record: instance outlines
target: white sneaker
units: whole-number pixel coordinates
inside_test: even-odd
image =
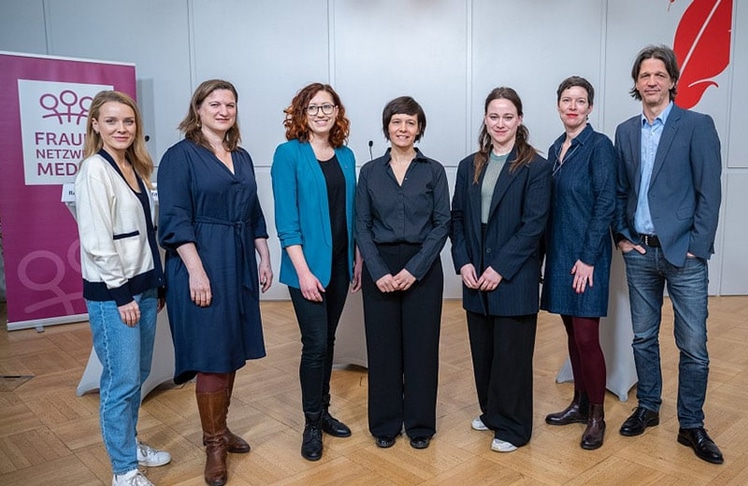
[[[509,442],[503,441],[497,438],[493,438],[491,445],[491,450],[504,453],[512,452],[517,450],[517,446]]]
[[[146,476],[142,472],[137,469],[133,470],[121,475],[114,475],[112,481],[112,486],[154,486],[154,484],[148,480]]]
[[[476,417],[476,418],[472,420],[471,425],[472,429],[478,431],[486,431],[490,429],[482,422],[482,421],[480,417]]]
[[[168,452],[155,449],[144,443],[138,441],[137,450],[137,457],[139,465],[149,467],[155,467],[167,464],[172,460],[171,456]]]

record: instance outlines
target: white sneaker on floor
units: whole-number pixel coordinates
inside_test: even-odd
[[[149,467],[155,467],[167,464],[172,460],[171,456],[168,452],[155,449],[147,444],[138,441],[137,450],[137,458],[139,465]]]
[[[473,430],[480,431],[486,431],[490,429],[482,422],[481,417],[477,417],[471,421],[471,427]]]
[[[154,484],[148,480],[146,476],[142,472],[137,469],[135,469],[124,474],[118,475],[113,475],[112,486],[154,486]]]
[[[509,442],[503,441],[497,438],[493,438],[491,445],[491,450],[504,453],[512,452],[517,450],[517,446]]]

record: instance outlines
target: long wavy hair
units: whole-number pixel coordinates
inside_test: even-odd
[[[488,95],[485,101],[484,108],[484,118],[478,140],[479,144],[479,149],[474,159],[474,163],[475,173],[473,182],[477,184],[490,156],[493,143],[485,124],[485,115],[491,102],[497,99],[505,99],[511,102],[517,110],[518,116],[523,116],[522,103],[520,98],[516,91],[509,87],[496,87]],[[537,150],[529,144],[529,131],[525,125],[521,124],[517,128],[514,146],[513,150],[516,150],[516,159],[510,164],[510,171],[513,172],[523,165],[529,164],[537,153]]]
[[[187,114],[177,128],[184,133],[185,138],[213,152],[213,149],[208,141],[202,133],[200,118],[198,112],[204,100],[212,93],[217,90],[228,90],[232,92],[238,104],[238,93],[233,84],[227,81],[219,79],[211,79],[203,82],[198,86],[192,96]],[[233,126],[227,130],[223,142],[224,148],[229,151],[236,150],[241,140],[237,108],[237,117]]]
[[[311,132],[308,122],[307,108],[312,98],[321,91],[329,93],[333,99],[333,103],[339,110],[334,124],[330,131],[329,142],[333,148],[339,148],[346,143],[349,135],[350,123],[345,114],[345,109],[339,96],[329,84],[317,83],[312,83],[301,89],[292,100],[291,105],[284,110],[285,115],[284,126],[286,130],[285,136],[287,140],[297,139],[301,142],[309,142]]]
[[[135,172],[144,182],[148,188],[152,189],[151,177],[154,167],[152,159],[147,150],[143,132],[142,117],[136,103],[129,95],[116,91],[109,90],[99,92],[92,101],[90,106],[86,129],[86,137],[84,145],[84,157],[86,158],[99,152],[103,146],[103,140],[99,132],[94,131],[93,122],[99,118],[102,106],[109,102],[124,104],[132,109],[134,113],[136,130],[133,142],[126,150],[126,158],[131,164]]]

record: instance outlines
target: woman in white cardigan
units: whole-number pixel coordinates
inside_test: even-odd
[[[169,463],[172,456],[138,441],[136,429],[141,396],[141,387],[150,372],[158,311],[163,307],[163,273],[153,223],[153,202],[150,197],[152,161],[145,147],[140,114],[134,101],[128,95],[114,91],[102,91],[96,95],[90,106],[83,160],[75,182],[77,215],[81,252],[81,268],[83,279],[83,294],[88,310],[94,348],[102,364],[100,384],[100,420],[102,436],[113,470],[113,485],[152,485],[150,481],[138,470],[138,466],[159,466]]]

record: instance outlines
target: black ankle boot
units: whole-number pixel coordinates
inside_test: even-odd
[[[604,435],[606,427],[604,416],[604,409],[603,404],[590,404],[589,411],[589,417],[588,424],[583,434],[582,439],[580,444],[583,449],[590,450],[594,450],[602,446],[604,439]]]
[[[589,416],[589,401],[586,393],[575,391],[572,401],[567,408],[559,412],[548,414],[544,420],[550,425],[566,425],[574,423],[587,423]]]
[[[335,437],[351,437],[351,431],[349,427],[334,417],[329,413],[330,395],[325,395],[323,398],[323,410],[321,420],[321,428],[323,432]]]
[[[322,456],[323,446],[322,441],[321,418],[321,412],[314,414],[305,414],[306,423],[305,424],[301,449],[301,456],[310,461],[318,461]]]

